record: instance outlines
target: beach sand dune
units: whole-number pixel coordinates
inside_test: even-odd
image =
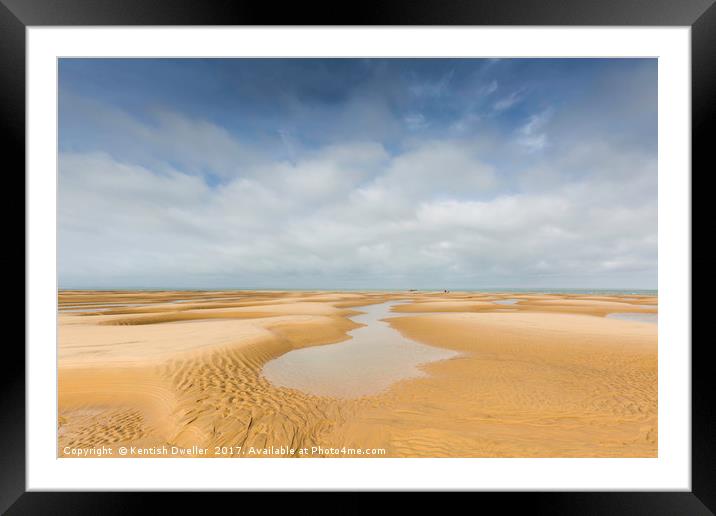
[[[246,456],[247,449],[328,447],[383,448],[387,457],[654,457],[657,453],[657,325],[606,318],[613,312],[656,313],[655,296],[615,296],[418,292],[182,292],[62,291],[59,296],[58,399],[58,456],[72,456],[66,450],[125,445],[145,447],[203,447],[213,457],[217,447],[227,450],[220,456]],[[457,351],[453,358],[421,365],[424,376],[399,380],[378,394],[347,399],[320,396],[271,384],[262,374],[264,364],[293,350],[345,341],[360,324],[351,320],[364,305],[399,299],[387,324],[415,342]],[[517,299],[515,304],[499,304],[494,301]]]

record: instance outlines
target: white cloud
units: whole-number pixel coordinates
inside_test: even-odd
[[[493,80],[488,83],[477,89],[477,95],[483,95],[487,96],[497,91],[498,87],[498,82],[495,80]]]
[[[410,86],[410,90],[413,95],[417,97],[441,97],[446,94],[454,75],[454,70],[450,70],[435,81],[426,81],[414,84]]]
[[[122,284],[153,286],[279,287],[354,286],[443,286],[452,288],[517,282],[518,286],[543,278],[577,277],[596,282],[599,275],[648,277],[655,272],[656,228],[656,203],[629,202],[626,196],[655,180],[654,163],[634,155],[615,159],[601,154],[604,163],[623,161],[619,166],[632,168],[631,176],[600,174],[573,179],[567,166],[555,172],[563,179],[546,192],[533,188],[515,194],[503,190],[499,172],[478,158],[468,143],[430,141],[391,157],[380,144],[362,142],[326,147],[308,154],[294,164],[280,162],[253,167],[248,174],[209,188],[199,176],[120,163],[105,154],[62,154],[60,158],[59,261],[61,282],[67,286],[108,286]]]
[[[220,178],[233,178],[247,167],[266,161],[267,157],[261,149],[240,140],[230,134],[228,130],[208,121],[190,118],[177,113],[159,109],[150,112],[147,121],[141,121],[131,117],[122,111],[97,102],[65,94],[64,109],[72,111],[72,123],[79,127],[86,125],[94,128],[93,135],[101,149],[122,147],[122,160],[151,165],[155,168],[167,168],[166,155],[187,173],[202,173],[208,171]]]
[[[507,96],[500,99],[493,104],[493,109],[497,111],[503,111],[508,109],[512,107],[523,100],[522,91],[517,91],[513,92]]]
[[[548,143],[547,133],[543,130],[552,115],[552,111],[549,109],[535,115],[532,115],[524,125],[517,130],[518,135],[517,142],[525,147],[532,152],[544,149]]]
[[[497,114],[525,101],[520,86],[483,77],[467,84],[447,73],[435,81],[418,84],[404,96],[418,99],[387,98],[365,90],[338,103],[286,102],[274,128],[267,116],[264,140],[237,121],[240,133],[201,119],[161,110],[143,114],[141,120],[105,105],[67,97],[63,109],[73,110],[63,130],[78,130],[89,142],[83,147],[107,152],[64,151],[60,156],[58,265],[61,286],[338,288],[343,287],[449,288],[492,287],[656,287],[657,241],[656,154],[644,132],[630,139],[633,126],[623,123],[620,134],[613,134],[613,120],[642,121],[645,107],[624,102],[618,108],[636,110],[621,118],[590,98],[556,110],[531,106],[533,115],[516,123],[512,112]],[[446,95],[457,88],[459,96]]]
[[[426,119],[421,113],[412,113],[405,116],[404,120],[409,130],[415,131],[427,128],[430,124]]]

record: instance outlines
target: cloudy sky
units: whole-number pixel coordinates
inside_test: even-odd
[[[61,59],[59,69],[59,142],[58,267],[61,288],[165,288],[657,288],[657,61],[645,59]]]

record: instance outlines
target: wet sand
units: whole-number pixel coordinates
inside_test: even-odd
[[[75,456],[76,450],[126,446],[160,449],[173,446],[190,450],[185,456],[250,456],[248,449],[272,449],[272,456],[290,456],[282,450],[313,447],[383,448],[387,457],[655,457],[657,452],[657,324],[613,318],[615,313],[657,314],[656,296],[394,292],[325,292],[207,291],[125,292],[61,291],[59,297],[58,456]],[[420,374],[399,374],[377,387],[376,366],[356,359],[354,372],[344,383],[367,382],[354,394],[296,384],[289,386],[270,381],[264,371],[277,359],[287,360],[306,349],[325,360],[331,353],[318,352],[346,343],[361,326],[361,307],[399,300],[383,323],[400,338],[439,352],[415,365]],[[296,376],[309,375],[313,362],[293,362]],[[340,375],[327,375],[323,383],[340,381]],[[336,456],[318,451],[310,456]]]

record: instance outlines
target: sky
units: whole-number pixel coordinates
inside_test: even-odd
[[[474,289],[517,288],[657,289],[657,60],[649,59],[438,59],[60,59],[59,70],[58,271],[60,288]]]

